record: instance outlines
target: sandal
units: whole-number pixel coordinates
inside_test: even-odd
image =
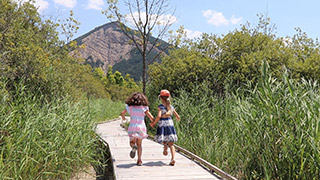
[[[168,164],[171,166],[174,166],[175,164],[175,160],[170,160],[172,161]]]
[[[142,161],[140,160],[141,161],[137,161],[137,165],[140,166],[142,165]]]
[[[138,147],[134,145],[132,148],[132,150],[130,152],[130,157],[133,158],[134,158],[136,153],[137,148]]]

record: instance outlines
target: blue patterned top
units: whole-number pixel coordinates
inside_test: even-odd
[[[175,129],[174,124],[172,118],[172,113],[171,116],[163,118],[162,116],[158,122],[157,131],[157,132],[155,136],[155,140],[160,143],[175,142],[178,140]],[[167,110],[167,108],[162,104],[161,103],[158,107],[160,108],[161,114],[162,115],[166,114]],[[174,111],[174,108],[171,104],[172,112]]]

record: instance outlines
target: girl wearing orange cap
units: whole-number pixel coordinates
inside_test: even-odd
[[[156,123],[158,123],[157,130],[157,132],[155,136],[155,140],[160,143],[164,143],[164,149],[163,154],[166,155],[168,154],[167,148],[170,147],[171,155],[171,163],[170,161],[169,165],[174,166],[175,164],[175,150],[174,143],[177,142],[178,138],[177,137],[176,132],[172,118],[173,113],[174,114],[178,122],[180,121],[180,117],[179,115],[171,104],[170,99],[170,92],[167,90],[161,90],[159,97],[160,97],[161,103],[163,103],[158,106],[158,114],[155,120],[150,125],[153,129]]]

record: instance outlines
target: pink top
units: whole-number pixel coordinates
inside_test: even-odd
[[[149,110],[149,107],[140,105],[141,106],[128,106],[126,103],[126,109],[130,116],[130,123],[128,129],[128,133],[130,140],[135,137],[140,139],[144,139],[148,137],[145,123],[144,119],[145,115],[145,112]]]

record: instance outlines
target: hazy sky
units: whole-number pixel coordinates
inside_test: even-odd
[[[249,22],[252,26],[256,26],[259,20],[257,14],[261,14],[266,15],[271,18],[271,23],[275,24],[276,28],[276,35],[282,37],[291,36],[296,33],[295,28],[299,27],[302,31],[307,33],[308,37],[315,39],[320,37],[320,0],[171,0],[170,4],[172,8],[176,9],[175,13],[176,23],[172,26],[171,30],[176,30],[179,26],[183,25],[187,32],[189,38],[198,36],[203,32],[211,34],[223,35],[240,27],[240,25]],[[38,7],[38,11],[45,17],[64,19],[69,16],[69,11],[73,10],[75,19],[81,23],[79,30],[75,37],[80,36],[99,26],[109,22],[107,18],[100,12],[108,8],[107,0],[35,0]],[[121,6],[121,10],[126,8]]]

